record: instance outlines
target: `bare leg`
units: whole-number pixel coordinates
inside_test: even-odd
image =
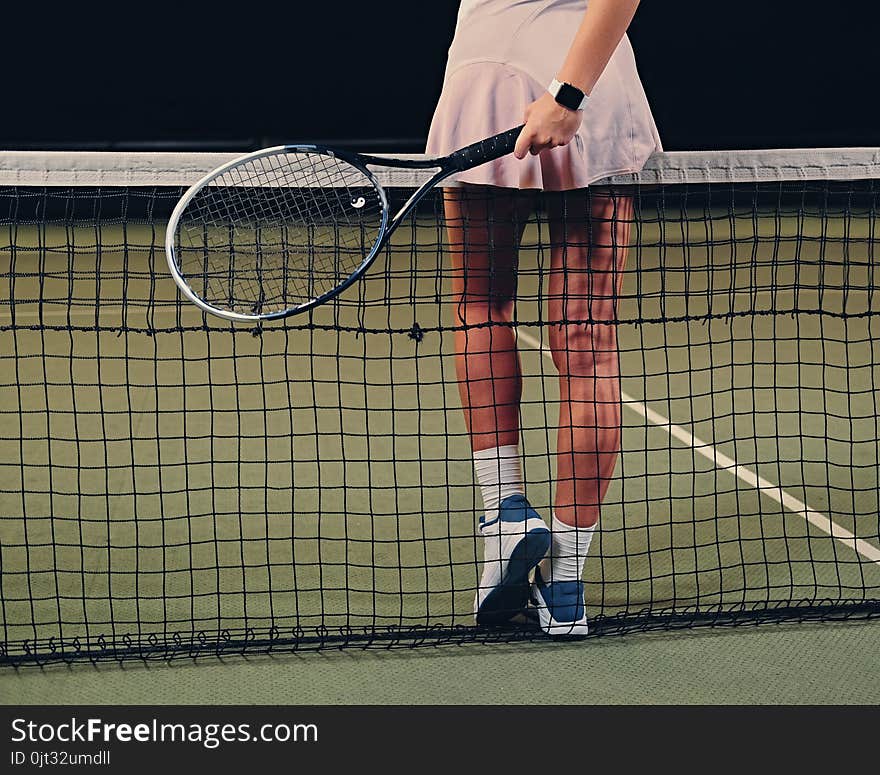
[[[473,451],[519,443],[519,408],[522,386],[521,370],[514,332],[508,324],[512,319],[516,288],[517,250],[524,226],[532,205],[532,195],[522,192],[485,186],[468,186],[444,189],[446,223],[452,257],[453,277],[454,322],[467,327],[455,333],[458,387]]]
[[[485,510],[479,526],[484,542],[484,560],[473,607],[477,624],[495,626],[507,622],[527,606],[531,571],[549,551],[551,535],[544,521],[526,502],[519,457],[519,413],[522,379],[515,337],[511,327],[516,291],[517,252],[525,220],[531,208],[531,195],[498,188],[472,186],[445,191],[446,219],[453,264],[454,322],[463,328],[456,331],[456,367],[461,400],[474,454],[474,466]]]
[[[601,503],[612,477],[621,442],[620,378],[616,322],[617,305],[626,258],[633,209],[632,198],[594,189],[553,196],[549,201],[551,248],[551,270],[549,286],[550,347],[560,380],[560,409],[558,430],[555,516],[564,524],[588,529],[598,522]]]

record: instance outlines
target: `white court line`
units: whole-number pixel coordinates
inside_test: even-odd
[[[738,465],[736,461],[716,449],[710,444],[701,440],[682,427],[673,423],[667,418],[622,391],[621,398],[623,404],[685,445],[690,447],[713,463],[721,470],[728,471],[747,484],[773,500],[866,559],[880,565],[880,550],[839,525],[823,514],[813,509],[776,485],[743,466]],[[552,358],[551,350],[532,336],[514,328],[517,338],[542,353],[545,357]]]

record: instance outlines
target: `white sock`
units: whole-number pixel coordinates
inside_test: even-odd
[[[541,572],[545,581],[581,581],[585,561],[595,530],[595,526],[587,528],[577,528],[561,522],[554,514],[552,518],[551,531],[551,546],[548,555],[541,563]]]
[[[490,522],[497,517],[500,503],[506,498],[515,494],[524,494],[523,479],[518,445],[507,445],[473,452],[475,473],[481,490],[484,507],[486,513],[485,522]]]

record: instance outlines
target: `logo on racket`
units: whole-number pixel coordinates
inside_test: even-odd
[[[351,199],[351,206],[356,209],[362,208],[366,203],[366,199],[362,196],[354,198]]]

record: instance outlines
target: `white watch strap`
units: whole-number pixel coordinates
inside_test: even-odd
[[[559,91],[563,84],[554,77],[548,88],[549,93],[555,98],[557,97]],[[582,110],[584,109],[588,101],[589,97],[585,94],[577,109]]]

